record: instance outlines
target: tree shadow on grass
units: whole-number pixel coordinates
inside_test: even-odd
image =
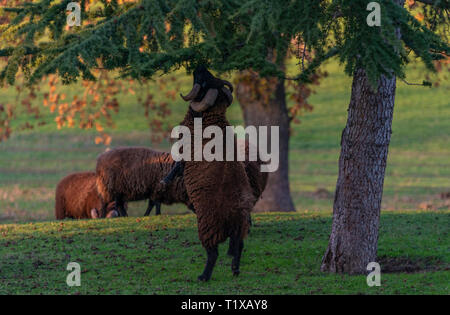
[[[378,258],[378,263],[380,264],[382,273],[415,273],[435,271],[440,271],[444,270],[446,271],[450,269],[450,264],[444,262],[441,258],[436,256],[420,257],[389,257],[385,255]]]

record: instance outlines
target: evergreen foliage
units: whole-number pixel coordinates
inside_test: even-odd
[[[421,22],[414,17],[412,11],[398,5],[393,0],[379,0],[381,7],[381,27],[371,27],[366,24],[368,0],[185,0],[99,1],[95,4],[87,0],[79,1],[82,8],[82,26],[68,29],[66,23],[66,7],[70,0],[40,0],[13,7],[0,9],[1,13],[11,15],[12,19],[6,24],[0,25],[0,56],[7,56],[7,65],[0,71],[0,80],[13,84],[18,70],[23,70],[30,86],[48,74],[57,73],[67,85],[79,78],[95,80],[92,69],[99,68],[119,71],[122,77],[147,78],[183,67],[190,71],[200,62],[219,72],[252,68],[264,76],[286,77],[282,66],[282,59],[295,44],[304,43],[307,51],[314,51],[315,58],[304,66],[301,54],[297,56],[300,64],[298,74],[292,79],[305,81],[328,58],[337,55],[345,66],[346,72],[351,76],[357,68],[364,68],[374,84],[381,74],[404,77],[403,69],[413,56],[419,57],[430,70],[434,69],[433,60],[447,58],[450,50],[447,41],[448,15],[449,5],[447,0],[423,0],[424,4],[415,9],[424,12],[425,20]],[[401,37],[396,33],[396,28],[400,29]],[[273,52],[273,58],[268,57]]]

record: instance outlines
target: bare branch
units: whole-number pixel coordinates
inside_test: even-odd
[[[408,82],[404,79],[400,78],[400,80],[404,82],[405,84],[415,86],[426,86],[430,87],[432,85],[429,83],[424,81],[423,83],[412,83]]]

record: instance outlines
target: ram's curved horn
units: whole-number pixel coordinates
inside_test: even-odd
[[[194,99],[197,95],[201,88],[200,84],[196,83],[193,87],[191,91],[190,91],[188,95],[184,96],[180,93],[181,98],[185,101],[190,101]]]
[[[229,103],[230,105],[233,101],[232,90],[231,91],[227,88],[226,87],[222,87],[222,90],[226,96]]]
[[[222,79],[223,84],[229,87],[230,91],[233,92],[233,86],[229,81],[223,80]]]
[[[98,213],[97,209],[93,208],[92,210],[91,208],[91,218],[96,219],[100,217],[99,213]]]
[[[206,109],[214,104],[217,98],[218,94],[218,90],[216,89],[209,89],[203,99],[199,102],[191,102],[190,106],[194,111],[201,112],[205,111]]]
[[[108,218],[112,218],[117,217],[119,216],[117,211],[113,210],[109,212],[108,213],[106,216]]]

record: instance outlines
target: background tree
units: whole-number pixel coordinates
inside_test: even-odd
[[[308,98],[312,92],[312,84],[319,84],[320,79],[327,75],[327,73],[318,71],[313,75],[309,76],[311,80],[310,84],[303,84],[302,82],[285,80],[277,77],[261,77],[258,72],[251,70],[246,70],[238,73],[235,78],[236,88],[236,95],[243,112],[245,124],[256,126],[280,126],[280,164],[277,171],[269,174],[268,182],[261,199],[256,203],[254,211],[296,211],[290,194],[289,179],[289,142],[291,131],[291,123],[299,122],[298,116],[307,111],[311,111],[313,107],[308,102]],[[289,99],[294,104],[290,107],[286,106]],[[306,52],[302,48],[301,53],[306,55]],[[310,56],[304,58],[310,59]]]
[[[415,19],[404,7],[404,0],[382,1],[382,18],[381,27],[367,27],[365,10],[366,1],[334,1],[336,10],[341,18],[335,24],[336,29],[341,28],[343,32],[338,32],[337,43],[341,52],[341,60],[346,59],[346,69],[353,77],[352,91],[346,127],[343,131],[341,141],[341,152],[339,162],[339,174],[337,182],[333,210],[333,224],[328,247],[323,258],[321,269],[325,271],[354,274],[365,273],[368,263],[376,261],[380,212],[388,150],[392,131],[392,123],[395,99],[396,77],[404,78],[403,70],[412,52],[423,60],[429,69],[434,69],[432,59],[442,59],[449,50],[430,29]],[[445,17],[448,4],[435,0],[435,10],[445,15],[436,14],[434,18]],[[442,3],[444,8],[438,7]]]

